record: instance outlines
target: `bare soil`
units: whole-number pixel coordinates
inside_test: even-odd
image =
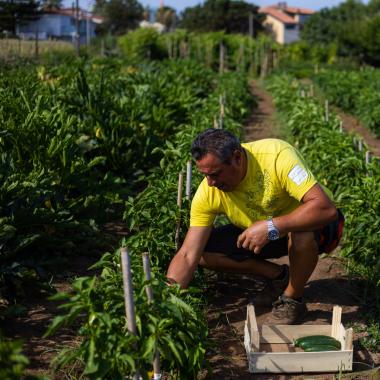
[[[263,282],[256,278],[246,275],[219,274],[210,277],[208,293],[210,301],[207,313],[211,337],[215,344],[214,348],[208,355],[213,372],[207,379],[253,379],[267,380],[304,379],[305,375],[301,376],[296,374],[281,375],[269,374],[249,374],[248,366],[244,344],[244,324],[246,319],[247,305],[256,293],[262,289]],[[360,280],[349,278],[346,273],[343,260],[339,258],[339,249],[332,255],[326,255],[321,258],[305,290],[304,296],[309,312],[303,323],[308,324],[332,324],[332,310],[334,305],[342,306],[342,322],[346,328],[353,325],[360,326],[366,325],[361,316],[361,308],[357,290],[361,285]],[[282,137],[276,120],[275,109],[271,97],[257,82],[252,82],[252,93],[258,100],[258,107],[253,111],[252,115],[245,128],[246,134],[245,142],[270,137]],[[363,334],[354,333],[354,374],[346,374],[342,379],[380,379],[380,370],[371,369],[380,365],[380,354],[367,351],[359,346],[358,340]],[[344,127],[350,130],[354,129],[358,135],[364,127],[358,128],[359,122],[351,117],[343,115]],[[254,307],[259,325],[264,324],[270,313],[270,309]],[[308,374],[307,379],[334,379],[334,374]],[[370,139],[370,146],[380,150],[380,142]],[[280,263],[288,262],[286,257],[274,261]],[[364,139],[368,134],[363,135]]]

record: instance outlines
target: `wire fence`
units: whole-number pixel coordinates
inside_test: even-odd
[[[33,39],[35,40],[26,40],[10,38],[0,39],[0,59],[26,58],[30,58],[37,57],[41,54],[51,53],[58,52],[74,52],[75,48],[71,42],[66,41],[52,40],[48,40],[44,41]]]

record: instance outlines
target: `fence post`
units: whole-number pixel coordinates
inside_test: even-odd
[[[156,380],[160,380],[161,378],[160,361],[159,352],[155,346],[155,351],[153,361],[153,369],[154,375],[153,379]],[[142,255],[143,263],[143,267],[145,275],[146,280],[149,281],[151,280],[151,269],[150,265],[149,254],[148,252],[144,252]],[[151,285],[148,284],[146,287],[146,291],[149,304],[153,302],[153,291]]]
[[[35,56],[37,60],[39,55],[39,50],[38,35],[39,31],[38,33],[38,26],[35,31]]]
[[[134,307],[133,290],[130,259],[129,253],[127,248],[123,247],[121,250],[121,258],[122,270],[124,293],[125,306],[127,321],[127,327],[130,332],[134,335],[137,333]],[[132,380],[139,380],[139,371],[137,370],[136,374],[133,375]]]

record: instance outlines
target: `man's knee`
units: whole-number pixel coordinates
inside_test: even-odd
[[[290,232],[289,247],[289,252],[306,252],[318,254],[318,246],[315,237],[314,232]]]

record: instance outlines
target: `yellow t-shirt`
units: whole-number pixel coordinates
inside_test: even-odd
[[[264,139],[253,142],[242,144],[247,154],[248,163],[246,175],[236,189],[230,192],[224,192],[214,187],[208,186],[206,178],[201,182],[193,199],[191,209],[190,226],[209,226],[213,224],[216,215],[225,214],[231,223],[241,228],[246,228],[256,221],[287,214],[299,206],[302,198],[317,182],[315,178],[308,168],[301,154],[292,146],[286,142],[278,139]]]

